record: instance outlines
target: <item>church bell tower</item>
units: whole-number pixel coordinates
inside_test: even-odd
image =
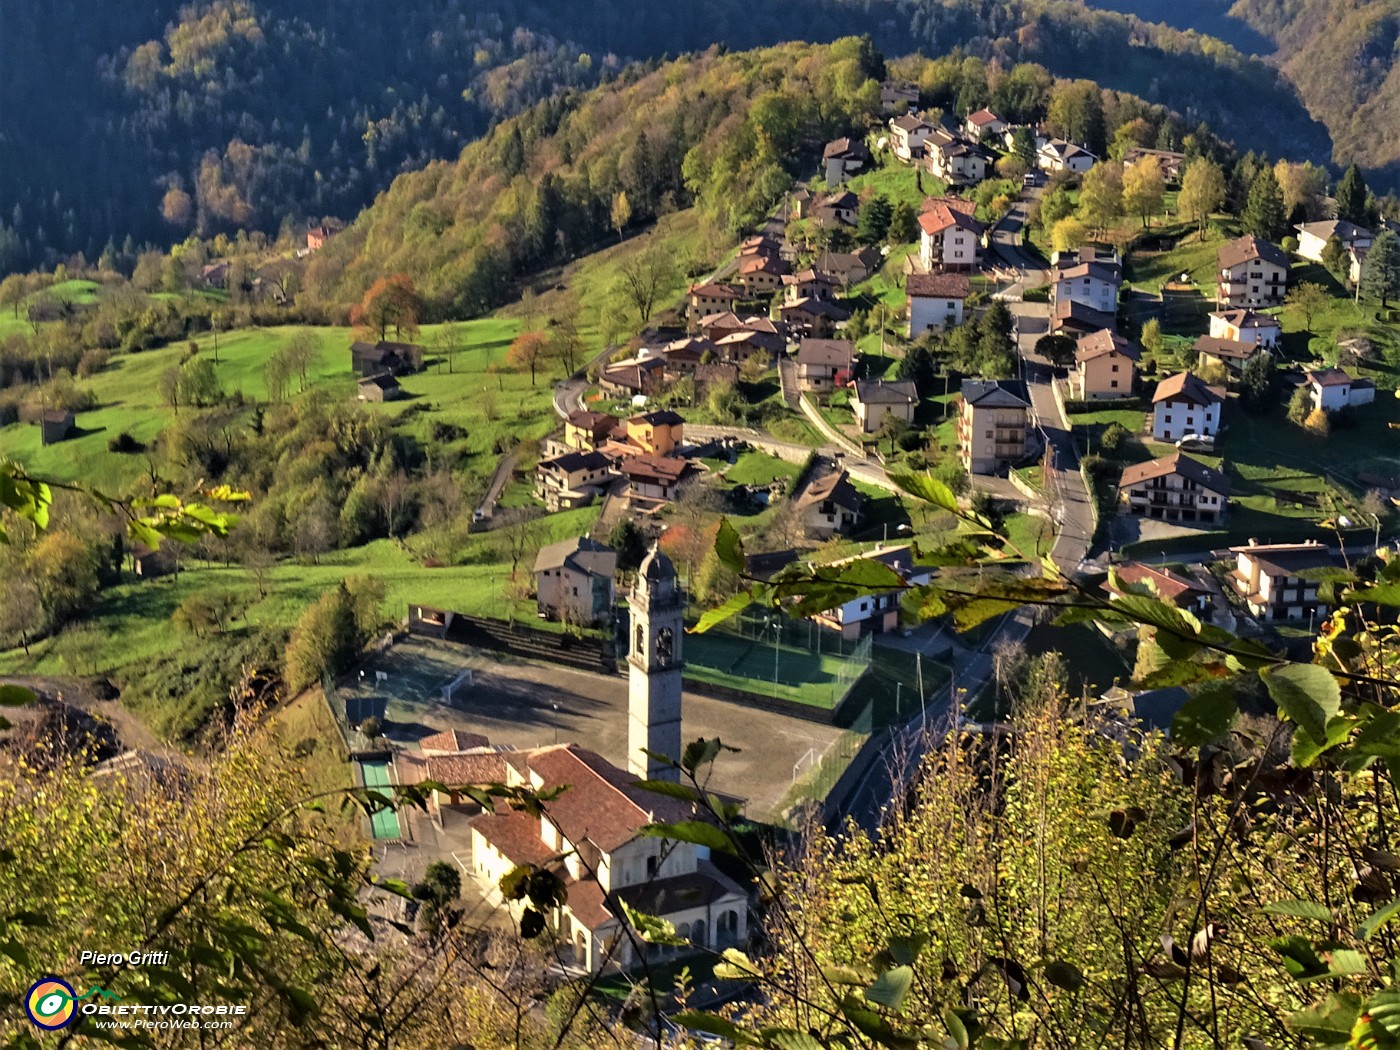
[[[680,761],[682,749],[682,650],[684,605],[673,562],[654,545],[642,562],[629,597],[631,633],[628,655],[629,691],[628,770],[640,778],[679,780],[679,771],[643,751]]]

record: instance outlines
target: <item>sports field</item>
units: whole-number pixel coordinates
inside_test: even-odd
[[[402,837],[400,822],[397,812],[391,809],[384,809],[374,813],[370,819],[372,837],[377,840],[398,839]],[[384,760],[373,760],[360,763],[364,786],[368,788],[386,788],[391,786],[391,781],[388,762]]]
[[[411,743],[433,730],[424,724],[422,717],[430,709],[443,706],[442,689],[470,666],[464,650],[459,654],[424,639],[409,637],[365,662],[353,681],[336,688],[347,722],[353,725],[371,715],[382,720],[386,738],[397,743]],[[464,702],[470,686],[465,683],[457,687],[456,702]]]
[[[716,631],[700,635],[688,635],[685,642],[685,677],[700,683],[718,685],[827,709],[833,709],[866,666],[865,662],[831,653],[821,653],[760,638],[752,638]]]

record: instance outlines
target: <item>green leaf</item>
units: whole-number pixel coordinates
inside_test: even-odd
[[[19,686],[18,685],[0,685],[0,707],[15,707],[29,705],[37,700],[37,695],[30,690]]]
[[[1382,926],[1393,918],[1400,910],[1400,899],[1382,906],[1374,912],[1357,927],[1356,934],[1359,939],[1363,941],[1369,940]]]
[[[1348,992],[1328,996],[1324,1001],[1309,1008],[1295,1012],[1285,1019],[1286,1026],[1298,1035],[1325,1045],[1347,1044],[1361,1009],[1361,1003],[1358,997]]]
[[[738,851],[728,835],[720,828],[704,821],[695,820],[670,823],[662,823],[647,825],[640,830],[641,835],[691,843],[734,856],[738,856]]]
[[[1224,683],[1207,685],[1196,691],[1175,715],[1172,722],[1171,735],[1173,741],[1187,747],[1197,747],[1219,740],[1229,731],[1239,711],[1233,687]]]
[[[683,1011],[669,1016],[673,1022],[687,1029],[719,1036],[729,1040],[737,1045],[753,1045],[753,1040],[735,1024],[730,1020],[711,1013],[699,1011]]]
[[[1370,716],[1358,735],[1353,749],[1359,753],[1391,759],[1400,758],[1400,712],[1382,709],[1371,711]],[[1348,731],[1356,720],[1347,719]]]
[[[896,1011],[901,1011],[905,999],[912,985],[913,969],[907,965],[895,967],[878,976],[868,987],[865,992],[865,999]]]
[[[1305,982],[1326,976],[1329,972],[1327,964],[1319,957],[1313,943],[1305,938],[1294,935],[1269,939],[1269,946],[1280,954],[1284,968],[1291,976],[1300,981]]]
[[[1319,744],[1326,744],[1328,721],[1339,713],[1340,705],[1340,688],[1331,674],[1321,667],[1309,664],[1289,664],[1263,670],[1260,675],[1270,695],[1283,715],[1297,724]]]
[[[870,972],[850,966],[842,965],[830,965],[821,967],[822,976],[828,983],[841,985],[866,986],[874,978]]]
[[[634,908],[625,901],[619,899],[623,912],[629,923],[646,943],[660,946],[675,947],[687,946],[690,942],[685,938],[678,936],[674,924],[658,916],[642,912]]]
[[[1376,993],[1367,1003],[1364,1011],[1370,1018],[1371,1024],[1389,1036],[1392,1043],[1400,1037],[1400,991],[1393,989],[1387,989]],[[1357,1045],[1366,1045],[1359,1040]]]
[[[1347,739],[1358,720],[1347,715],[1338,715],[1327,722],[1324,739],[1320,744],[1307,733],[1295,733],[1292,741],[1291,752],[1294,763],[1301,767],[1311,766],[1324,752],[1342,743]]]
[[[1063,960],[1056,960],[1046,964],[1044,972],[1046,980],[1057,987],[1070,991],[1077,991],[1086,985],[1086,979],[1083,973],[1073,964]]]
[[[738,980],[751,980],[756,977],[762,976],[762,972],[748,957],[745,953],[735,948],[727,948],[722,953],[721,961],[714,968],[714,976],[719,979]]]
[[[721,563],[738,575],[743,575],[746,570],[746,562],[741,538],[727,517],[721,519],[715,542],[715,551]]]
[[[919,475],[904,473],[892,473],[889,478],[902,490],[936,506],[955,514],[959,513],[957,498],[950,487],[942,481],[929,475]]]
[[[860,1005],[860,1001],[851,997],[841,1003],[841,1011],[845,1018],[866,1037],[891,1050],[916,1050],[921,1041],[913,1037],[899,1033],[892,1027],[887,1018]]]
[[[698,801],[700,796],[696,789],[687,785],[667,781],[653,780],[636,781],[633,786],[643,790],[692,802]]]
[[[749,591],[742,591],[730,598],[719,607],[707,611],[701,616],[696,624],[688,633],[703,634],[718,624],[728,620],[754,603],[756,597]]]
[[[293,1023],[298,1026],[303,1025],[320,1013],[320,1007],[312,995],[303,989],[292,987],[283,987],[280,992],[286,998],[291,1008],[290,1012]]]
[[[681,757],[680,767],[688,773],[695,773],[711,764],[723,750],[737,754],[737,749],[727,747],[717,738],[699,738],[686,746]]]
[[[788,1029],[765,1029],[762,1033],[765,1045],[771,1046],[776,1050],[827,1050],[826,1046],[809,1033]]]
[[[1368,969],[1365,957],[1358,951],[1350,949],[1333,949],[1327,956],[1330,975],[1351,976],[1366,973]]]
[[[1282,900],[1265,905],[1262,910],[1267,914],[1278,916],[1299,918],[1329,923],[1334,919],[1333,911],[1318,902],[1298,900]]]
[[[526,907],[521,914],[520,923],[520,933],[523,939],[534,939],[543,933],[546,927],[545,917],[542,912],[533,907]]]
[[[1400,583],[1391,583],[1349,591],[1347,596],[1348,600],[1353,602],[1362,601],[1393,607],[1400,606]]]
[[[899,965],[912,965],[924,948],[928,945],[930,938],[927,934],[919,934],[910,936],[898,936],[891,938],[888,948],[889,956]]]
[[[942,1013],[942,1018],[951,1040],[957,1050],[966,1050],[970,1044],[969,1034],[966,1026],[961,1018],[951,1009],[945,1009]]]

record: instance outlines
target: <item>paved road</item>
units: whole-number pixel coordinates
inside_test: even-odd
[[[864,770],[842,799],[828,798],[824,816],[831,831],[839,831],[849,815],[866,832],[874,832],[882,822],[884,815],[912,781],[925,753],[936,746],[953,725],[964,721],[962,708],[969,699],[975,697],[992,678],[992,652],[1000,639],[1023,641],[1033,626],[1027,609],[1007,616],[979,650],[968,649],[953,637],[954,650],[950,660],[954,674],[947,689],[928,699],[927,706],[903,725],[882,730],[859,758]]]
[[[1019,273],[1020,279],[1002,293],[1009,299],[1019,298],[1019,291],[1045,284],[1049,275],[1044,262],[1034,250],[1025,246],[1025,232],[1029,223],[1029,213],[1034,203],[1044,193],[1041,187],[1027,187],[1004,218],[991,229],[990,246],[1000,265]]]

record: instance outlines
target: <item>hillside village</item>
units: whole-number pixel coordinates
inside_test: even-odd
[[[1060,577],[1106,598],[1145,597],[1270,650],[1306,653],[1336,603],[1330,576],[1395,538],[1400,493],[1400,222],[1317,192],[1286,214],[1273,167],[1263,160],[1236,208],[1211,157],[1118,135],[1101,156],[1046,124],[925,105],[919,85],[892,75],[878,85],[878,110],[824,143],[761,222],[692,267],[656,262],[689,229],[685,213],[633,231],[619,205],[611,266],[621,287],[649,277],[661,290],[620,329],[582,334],[560,306],[590,296],[579,267],[559,269],[523,302],[487,319],[420,325],[400,285],[398,309],[345,325],[201,331],[80,374],[94,397],[22,402],[0,418],[0,452],[105,464],[180,427],[191,475],[236,461],[230,430],[251,404],[286,456],[257,466],[257,484],[274,490],[309,445],[333,446],[365,483],[325,489],[315,467],[298,470],[308,499],[284,491],[242,542],[184,552],[105,535],[108,594],[85,593],[67,632],[9,625],[0,668],[12,675],[117,675],[123,649],[175,661],[174,629],[195,646],[246,628],[274,651],[312,633],[302,605],[340,592],[352,643],[302,674],[286,732],[329,738],[320,773],[373,790],[430,782],[422,809],[368,812],[361,821],[381,876],[417,885],[445,865],[461,896],[520,918],[528,902],[503,891],[515,871],[555,870],[567,893],[546,916],[561,981],[745,947],[761,924],[753,880],[723,852],[645,829],[707,819],[697,800],[638,787],[640,780],[682,783],[678,760],[692,738],[717,736],[749,753],[717,760],[711,789],[759,825],[794,833],[808,822],[874,828],[895,801],[885,765],[954,719],[990,725],[1009,711],[1008,666],[1063,651],[1064,688],[1087,706],[1140,727],[1167,731],[1191,694],[1180,683],[1147,685],[1160,653],[1148,628],[1051,623],[1009,598],[972,631],[951,612],[916,621],[904,593],[939,579]],[[824,608],[751,607],[699,632],[696,622],[748,588],[860,562],[882,566],[887,583]],[[274,273],[223,260],[201,263],[190,294],[226,303],[231,283],[265,310],[285,308]],[[155,691],[142,702],[163,728],[103,759],[127,764],[198,735]],[[82,311],[52,286],[16,298],[8,332],[62,323],[48,314]],[[550,814],[485,806],[468,783],[563,792]],[[348,233],[327,220],[300,231],[280,265],[303,266]],[[624,935],[632,908],[664,920],[685,944],[648,947]],[[414,920],[428,905],[376,890],[365,901],[376,922]],[[978,565],[926,564],[927,553],[963,540],[977,550]],[[908,478],[936,479],[957,501],[942,507]],[[468,484],[431,461],[446,454],[470,463]],[[230,611],[200,607],[196,592],[216,583]],[[103,284],[73,276],[66,287],[100,302]],[[740,566],[718,550],[732,526]],[[281,356],[309,329],[303,356]]]

